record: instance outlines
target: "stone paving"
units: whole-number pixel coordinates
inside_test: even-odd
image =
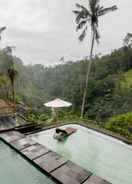
[[[89,179],[87,178],[93,174],[89,171],[87,171],[83,169],[79,166],[75,164],[70,161],[67,162],[67,163],[50,174],[62,183],[67,184],[77,184],[82,183],[87,179]]]
[[[49,154],[44,155],[41,157],[40,157],[34,161],[36,163],[43,169],[48,172],[51,172],[61,166],[67,162],[67,160],[63,159],[61,156],[56,153],[51,151],[52,152],[47,153]]]
[[[101,178],[97,176],[93,176],[93,175],[85,182],[83,183],[86,184],[112,184],[110,183],[105,180],[104,180]]]
[[[97,176],[94,176],[91,172],[86,170],[70,161],[64,159],[63,157],[56,153],[50,150],[44,146],[38,143],[37,143],[31,139],[16,131],[9,131],[4,133],[0,134],[1,139],[3,139],[13,147],[16,149],[23,155],[34,162],[36,164],[42,169],[55,179],[60,183],[65,184],[110,184],[110,183]]]
[[[25,137],[24,135],[16,131],[10,131],[0,134],[1,139],[2,138],[9,143],[16,140],[21,139]]]
[[[49,152],[51,150],[48,149],[44,146],[37,143],[33,145],[22,150],[21,151],[23,154],[31,160],[33,160]]]
[[[29,138],[21,138],[23,139],[19,139],[11,142],[9,143],[16,148],[16,149],[21,150],[33,145],[37,143],[33,140]]]

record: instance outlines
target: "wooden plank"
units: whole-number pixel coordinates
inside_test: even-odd
[[[64,184],[80,184],[84,182],[88,177],[92,175],[93,174],[89,171],[84,170],[84,169],[70,161],[67,162],[67,163],[56,170],[52,172],[51,173],[52,176],[54,177],[60,182]]]
[[[33,161],[37,164],[43,169],[49,173],[50,172],[56,169],[65,163],[66,163],[67,160],[62,158],[62,156],[61,156],[56,153],[51,151],[52,152],[47,153],[49,154],[43,155],[44,156],[37,158],[39,159],[37,159]]]
[[[49,152],[50,150],[46,148],[46,147],[41,145],[37,143],[33,145],[22,150],[21,151],[25,156],[32,160],[33,160]]]
[[[93,176],[93,175],[89,178],[88,179],[88,180],[83,183],[86,184],[112,184],[103,179],[97,176]]]

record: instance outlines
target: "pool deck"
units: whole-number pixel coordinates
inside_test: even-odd
[[[93,175],[90,171],[86,170],[74,163],[70,161],[65,159],[60,155],[40,144],[36,142],[22,134],[16,131],[8,131],[0,134],[0,138],[9,145],[16,150],[22,155],[26,158],[32,162],[42,170],[48,174],[53,178],[60,183],[65,184],[110,184],[110,183],[103,179],[97,176]]]

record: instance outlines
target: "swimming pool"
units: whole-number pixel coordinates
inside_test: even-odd
[[[77,132],[71,135],[67,140],[63,142],[59,142],[53,138],[54,130],[55,129],[51,129],[34,134],[30,135],[31,138],[53,150],[58,153],[64,156],[65,158],[70,160],[83,167],[84,168],[105,179],[113,184],[132,184],[132,147],[127,145],[124,143],[106,135],[97,132],[79,125],[73,125],[67,125],[63,127],[71,126],[69,127],[77,128]]]
[[[0,183],[3,184],[54,184],[55,182],[53,181],[47,176],[42,173],[35,167],[31,164],[15,151],[12,149],[2,141],[0,139]]]

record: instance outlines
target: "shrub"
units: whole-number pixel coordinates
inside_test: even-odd
[[[110,118],[108,122],[105,124],[105,128],[118,133],[126,136],[130,136],[129,127],[132,127],[132,112],[131,112],[124,114],[120,115]]]
[[[39,117],[39,120],[44,121],[45,121],[50,118],[45,114],[41,114]]]

